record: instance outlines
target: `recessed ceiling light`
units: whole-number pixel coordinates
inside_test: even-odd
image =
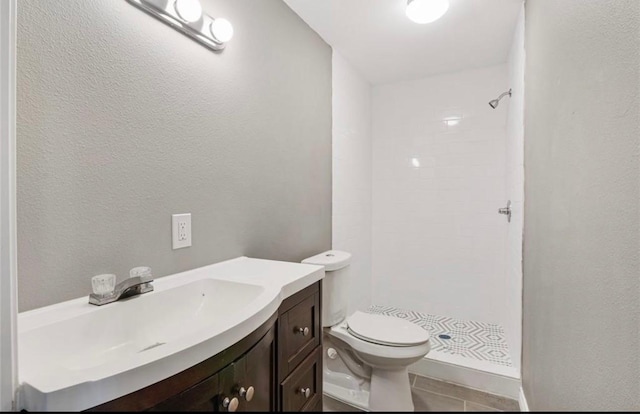
[[[409,19],[418,24],[425,24],[430,23],[440,18],[445,14],[449,7],[449,0],[409,0],[406,9],[406,14]]]

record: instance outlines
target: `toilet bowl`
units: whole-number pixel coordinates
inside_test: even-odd
[[[303,260],[303,263],[324,265],[326,274],[323,284],[323,315],[325,360],[323,369],[324,377],[324,392],[334,398],[363,409],[373,411],[414,411],[409,380],[408,366],[424,357],[431,350],[428,332],[414,323],[401,319],[388,316],[371,314],[357,311],[347,317],[346,308],[348,301],[345,288],[351,254],[345,252],[331,251]]]

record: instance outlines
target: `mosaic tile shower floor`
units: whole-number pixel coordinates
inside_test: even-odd
[[[405,319],[415,323],[429,331],[431,337],[432,351],[436,351],[492,363],[503,366],[513,367],[504,331],[502,327],[498,325],[434,315],[387,306],[373,305],[366,312],[377,314],[381,314]],[[443,339],[439,335],[449,336],[451,339]]]

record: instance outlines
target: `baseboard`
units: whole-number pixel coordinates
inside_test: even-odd
[[[523,412],[530,412],[529,408],[524,391],[522,387],[520,387],[519,396],[519,401],[520,411]]]
[[[409,372],[422,376],[456,384],[516,400],[520,399],[521,382],[519,378],[509,375],[504,375],[452,363],[448,361],[437,360],[432,358],[424,358],[409,367]]]

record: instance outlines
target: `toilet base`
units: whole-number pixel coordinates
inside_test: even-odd
[[[365,390],[353,390],[324,380],[323,385],[323,393],[327,396],[333,399],[355,408],[366,412],[370,411],[369,406],[369,392]]]
[[[404,367],[399,369],[380,369],[374,368],[372,372],[371,379],[369,402],[369,411],[414,411],[414,405],[412,399],[408,368]]]
[[[330,334],[325,334],[323,344],[325,355],[323,362],[323,372],[324,392],[331,397],[366,411],[414,411],[408,365],[402,365],[398,367],[386,365],[382,367],[376,364],[366,365],[349,346],[339,339]],[[329,348],[334,348],[339,352],[331,357],[328,352]]]

